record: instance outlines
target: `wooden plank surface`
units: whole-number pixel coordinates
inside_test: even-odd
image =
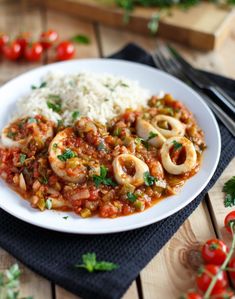
[[[171,39],[201,50],[210,50],[215,48],[222,43],[222,42],[229,33],[233,25],[235,18],[235,11],[228,9],[224,9],[211,3],[204,2],[184,10],[177,7],[172,8],[170,12],[165,12],[160,21],[158,35],[162,37]],[[149,35],[148,23],[154,13],[159,12],[159,9],[154,8],[138,7],[132,11],[128,24],[124,22],[124,11],[115,5],[113,1],[81,0],[43,0],[44,4],[48,7],[87,19],[91,21],[96,21],[109,26],[117,27],[123,29],[128,29],[138,33],[143,33]]]

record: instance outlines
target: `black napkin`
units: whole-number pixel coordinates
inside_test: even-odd
[[[48,279],[85,299],[116,299],[121,297],[139,273],[178,229],[180,226],[196,208],[204,197],[206,193],[216,181],[229,162],[235,155],[235,140],[224,126],[219,122],[222,140],[222,149],[221,158],[215,174],[208,185],[197,198],[182,210],[170,217],[155,224],[133,231],[122,233],[106,235],[91,236],[65,234],[46,230],[30,225],[11,216],[2,210],[0,210],[1,227],[0,232],[0,246],[5,249],[29,267]],[[96,252],[98,259],[111,261],[119,264],[120,268],[111,272],[88,273],[81,269],[76,269],[72,266],[79,262],[82,254],[89,252]],[[150,55],[135,45],[131,44],[126,47],[121,51],[112,57],[135,61],[153,66],[153,62]],[[227,79],[208,74],[213,79],[224,88],[235,95],[235,85],[234,81]]]

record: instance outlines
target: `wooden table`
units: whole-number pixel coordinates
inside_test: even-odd
[[[200,205],[181,227],[171,240],[167,243],[155,258],[142,270],[137,279],[133,283],[123,298],[128,299],[163,299],[177,298],[179,294],[194,286],[194,276],[200,260],[198,254],[202,243],[215,235],[221,237],[229,244],[229,237],[223,229],[223,219],[230,209],[223,206],[223,200],[224,196],[221,190],[225,181],[235,174],[235,158],[223,173],[221,177]],[[129,42],[135,42],[151,52],[157,47],[159,40],[152,37],[148,37],[112,29],[93,23],[78,19],[39,7],[30,6],[24,1],[0,0],[0,31],[10,32],[13,36],[21,30],[34,32],[36,38],[41,31],[47,28],[55,28],[60,34],[61,38],[65,39],[79,33],[87,35],[91,38],[91,44],[87,46],[77,45],[77,58],[98,57],[106,56],[116,51]],[[207,53],[202,53],[178,46],[177,47],[188,59],[192,63],[199,67],[235,78],[235,30],[221,48],[215,52]],[[31,295],[36,299],[73,299],[78,298],[36,274],[24,266],[20,264],[23,274],[21,278],[21,296]],[[0,84],[2,84],[15,76],[28,70],[53,61],[50,55],[44,57],[42,62],[33,64],[21,62],[17,63],[0,60]],[[0,272],[14,263],[15,259],[6,252],[0,248]]]

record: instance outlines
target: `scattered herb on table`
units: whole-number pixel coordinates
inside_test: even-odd
[[[225,198],[224,203],[225,207],[231,207],[235,205],[235,176],[234,176],[230,179],[224,184],[223,191],[225,194]]]
[[[74,152],[70,149],[66,149],[63,154],[57,156],[58,159],[64,162],[68,160],[69,159],[73,158],[77,156],[75,152]]]
[[[82,268],[86,269],[89,273],[96,271],[110,271],[114,270],[118,268],[118,264],[112,263],[113,262],[101,261],[97,261],[95,253],[88,253],[82,255],[82,264],[76,264],[75,267],[78,268]]]
[[[107,176],[108,169],[107,171],[107,168],[105,166],[101,165],[100,169],[100,173],[99,177],[98,175],[93,175],[93,180],[95,184],[96,188],[97,187],[101,184],[108,185],[106,186],[111,186],[115,187],[117,184],[110,178],[105,177]]]
[[[30,296],[26,297],[19,297],[19,287],[20,285],[19,278],[21,274],[18,264],[13,264],[9,269],[5,271],[0,273],[0,298],[3,299],[32,299],[34,298]]]
[[[80,34],[77,35],[71,38],[71,42],[72,40],[73,42],[81,44],[86,44],[84,45],[90,44],[90,38],[88,36]]]

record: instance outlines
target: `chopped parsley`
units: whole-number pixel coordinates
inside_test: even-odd
[[[59,146],[57,145],[59,144],[55,143],[51,146],[55,149]]]
[[[135,194],[131,192],[127,192],[127,197],[130,202],[134,203],[136,201],[137,197],[137,195],[135,195]]]
[[[120,86],[125,87],[129,87],[129,85],[121,81],[120,82]]]
[[[48,94],[48,99],[51,100],[55,101],[54,102],[50,101],[47,101],[47,104],[48,108],[52,109],[54,112],[61,113],[62,111],[62,101],[59,95],[50,94],[49,96]]]
[[[52,207],[52,200],[51,199],[47,199],[45,203],[45,207],[50,210]]]
[[[151,131],[149,134],[148,139],[145,141],[148,141],[158,136],[158,134]]]
[[[93,180],[95,184],[96,188],[97,187],[101,184],[108,185],[106,186],[111,186],[115,187],[116,185],[116,183],[110,178],[105,177],[107,176],[108,169],[107,171],[107,168],[105,166],[101,165],[100,169],[100,173],[99,177],[98,175],[93,175]]]
[[[75,267],[78,268],[82,268],[86,269],[89,273],[96,271],[110,271],[114,270],[118,268],[118,265],[114,263],[105,261],[97,261],[95,253],[88,253],[82,255],[82,264],[76,264]]]
[[[181,149],[183,145],[175,140],[173,140],[173,143],[172,141],[174,148],[175,151]]]
[[[7,137],[13,139],[17,134],[18,133],[14,132],[9,131],[7,134]]]
[[[34,118],[32,117],[28,119],[27,123],[37,123],[37,120]]]
[[[74,36],[71,40],[76,43],[83,44],[90,44],[90,38],[84,35],[79,34],[79,35]]]
[[[104,143],[102,142],[100,142],[97,148],[99,152],[100,151],[107,149],[106,148]]]
[[[146,186],[152,186],[158,179],[150,175],[150,174],[148,171],[144,173],[144,181]]]
[[[46,185],[48,184],[48,179],[45,175],[41,177],[40,176],[39,180],[41,184]]]
[[[113,130],[113,135],[115,136],[119,136],[121,132],[122,129],[120,128],[115,128],[114,132]]]
[[[151,131],[149,134],[148,138],[145,140],[144,139],[139,137],[135,138],[135,143],[138,144],[142,143],[148,150],[149,148],[149,141],[154,138],[158,136],[158,134]]]
[[[62,218],[66,220],[67,220],[69,216],[63,216]]]
[[[25,154],[20,154],[19,161],[20,159],[20,164],[23,165],[27,157]]]
[[[32,90],[39,89],[43,88],[47,86],[47,82],[42,82],[38,87],[34,85],[31,86],[31,88]]]
[[[63,154],[57,156],[58,159],[64,162],[68,160],[69,159],[73,158],[77,156],[75,152],[74,152],[70,149],[66,149]]]
[[[72,117],[73,121],[78,120],[76,119],[80,116],[80,112],[79,111],[75,111],[73,112],[72,113]]]
[[[224,206],[227,207],[231,207],[235,205],[235,176],[234,176],[226,182],[223,187],[223,191],[225,194]]]

